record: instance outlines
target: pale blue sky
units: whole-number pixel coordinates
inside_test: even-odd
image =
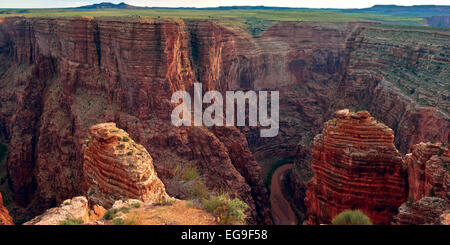
[[[376,4],[393,4],[410,6],[411,5],[423,5],[427,4],[446,5],[450,5],[450,0],[368,0],[364,1],[360,0],[127,0],[44,0],[0,0],[0,8],[48,8],[71,7],[76,7],[95,3],[106,2],[110,2],[117,3],[125,1],[126,3],[137,6],[170,7],[212,7],[221,6],[244,5],[262,5],[269,6],[292,7],[328,8],[363,8],[372,6]]]

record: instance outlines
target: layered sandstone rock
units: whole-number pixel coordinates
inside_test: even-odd
[[[9,214],[8,210],[3,205],[3,199],[1,193],[0,194],[0,225],[14,225],[12,218]]]
[[[429,143],[420,143],[413,146],[412,153],[408,153],[405,157],[405,164],[408,174],[409,195],[411,196],[413,201],[417,201],[423,197],[429,196],[431,191],[436,197],[450,198],[450,171],[448,171],[450,164],[450,155],[447,147],[439,143],[434,144],[427,142]]]
[[[88,201],[85,196],[80,196],[70,199],[66,200],[58,207],[53,208],[25,223],[23,225],[58,225],[62,224],[69,219],[74,220],[78,220],[82,223],[88,222],[89,218],[89,212]]]
[[[446,223],[448,212],[450,212],[450,154],[448,148],[445,144],[437,143],[433,144],[429,143],[421,143],[413,146],[413,151],[405,156],[405,167],[408,173],[409,196],[408,201],[399,208],[399,213],[396,218],[396,224],[441,224]]]
[[[369,216],[374,224],[389,224],[397,209],[406,199],[406,186],[404,172],[402,168],[402,157],[395,147],[393,131],[383,124],[377,121],[366,111],[352,113],[347,110],[336,111],[335,118],[327,122],[324,126],[323,132],[315,137],[313,145],[311,166],[314,174],[307,191],[306,204],[308,215],[308,224],[314,224],[329,223],[340,212],[347,209],[359,209]]]
[[[448,201],[442,198],[426,196],[415,202],[411,203],[405,203],[400,206],[398,210],[399,214],[395,217],[396,221],[395,223],[401,225],[422,225],[426,224],[433,225],[437,225],[445,223],[446,218],[444,216],[441,223],[441,216],[445,215],[446,210],[448,212],[450,208],[450,205]]]
[[[413,31],[407,28],[385,28],[374,26],[361,28],[357,34],[347,40],[345,74],[339,86],[338,93],[340,98],[336,101],[339,106],[349,108],[366,109],[376,118],[395,131],[395,144],[398,150],[404,154],[410,152],[413,145],[423,142],[446,142],[450,133],[450,118],[448,114],[450,93],[448,87],[450,71],[448,67],[449,58],[445,51],[448,44],[449,33],[445,31],[434,31],[430,29],[425,29]]]
[[[127,199],[137,199],[150,203],[169,198],[165,190],[164,185],[158,177],[153,165],[153,159],[144,147],[134,142],[124,130],[117,128],[114,123],[101,123],[91,127],[89,131],[89,136],[84,149],[84,164],[83,168],[88,187],[88,198],[92,204],[98,204],[104,207],[111,207],[116,200]]]

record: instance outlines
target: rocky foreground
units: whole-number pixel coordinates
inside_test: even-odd
[[[107,224],[183,224],[188,225],[217,224],[214,216],[206,211],[194,207],[186,202],[169,197],[153,166],[153,161],[150,155],[144,147],[134,142],[124,130],[117,128],[114,123],[102,123],[90,127],[89,136],[85,143],[84,154],[84,173],[88,188],[87,196],[81,196],[63,201],[61,205],[47,210],[42,214],[23,224],[26,225],[55,225],[82,224],[102,225]]]

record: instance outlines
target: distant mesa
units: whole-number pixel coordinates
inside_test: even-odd
[[[104,2],[97,4],[87,5],[79,7],[76,8],[79,9],[106,9],[110,8],[115,9],[134,9],[143,8],[141,7],[140,7],[129,5],[123,2],[116,4],[108,2]]]

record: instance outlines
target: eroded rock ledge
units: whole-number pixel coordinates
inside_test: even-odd
[[[418,144],[413,147],[413,151],[405,156],[405,161],[404,165],[407,170],[408,174],[409,194],[408,201],[403,204],[399,207],[399,213],[396,218],[396,224],[404,224],[408,225],[415,224],[450,224],[450,201],[450,153],[446,144],[428,142]]]
[[[109,207],[113,205],[115,200],[128,199],[137,199],[146,202],[155,202],[160,200],[169,198],[165,190],[164,185],[158,177],[153,165],[153,159],[143,146],[134,142],[125,131],[116,127],[115,123],[103,123],[92,126],[89,130],[89,136],[84,148],[84,174],[89,187],[88,196],[90,202],[105,207]]]

